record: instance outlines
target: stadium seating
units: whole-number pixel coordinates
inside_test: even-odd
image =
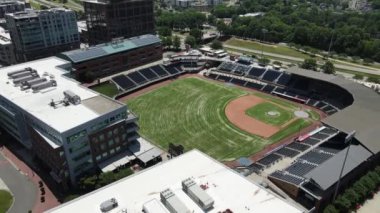
[[[148,68],[144,69],[137,71],[142,75],[149,80],[153,80],[158,78],[159,76],[152,70]]]
[[[218,80],[222,80],[226,82],[230,82],[231,81],[231,77],[230,77],[219,75]]]
[[[222,71],[223,72],[229,73],[233,73],[233,71],[236,67],[237,65],[235,63],[229,62],[224,62],[220,64],[218,68],[218,70]]]
[[[270,82],[274,82],[274,80],[276,80],[279,76],[281,73],[277,71],[269,69],[270,70],[267,70],[262,78],[264,80]]]
[[[172,75],[176,75],[180,73],[181,72],[177,67],[173,65],[170,65],[165,67],[168,72]]]
[[[291,77],[290,76],[290,75],[286,73],[282,73],[282,74],[277,81],[277,84],[285,86],[289,82]]]
[[[327,147],[320,146],[316,149],[321,150],[324,152],[328,153],[335,154],[341,151],[341,150],[328,147]]]
[[[294,163],[286,169],[284,170],[290,173],[301,177],[306,174],[318,166],[309,163],[300,161],[297,161]]]
[[[141,84],[139,85],[146,83],[147,81],[148,80],[144,77],[138,72],[131,72],[133,73],[129,73],[127,76],[137,84]]]
[[[294,175],[291,174],[287,172],[280,171],[276,171],[272,173],[269,177],[271,177],[279,179],[296,185],[300,185],[304,180],[304,178]]]
[[[125,90],[128,90],[137,86],[137,85],[124,75],[120,75],[113,77],[112,80],[113,81],[118,85]]]
[[[239,75],[245,75],[248,71],[250,68],[249,66],[243,65],[239,65],[239,64],[235,67],[234,72],[235,73]]]
[[[264,166],[261,165],[256,163],[254,163],[246,168],[248,168],[248,169],[258,174],[264,169]]]
[[[159,65],[155,65],[157,66],[150,67],[156,74],[162,77],[165,76],[169,75],[169,73]]]
[[[322,163],[332,157],[332,155],[321,151],[322,150],[315,149],[308,152],[300,157],[298,158],[312,163],[318,164],[318,165]]]
[[[284,147],[280,149],[275,152],[277,154],[287,157],[294,157],[300,153],[300,152],[295,150],[289,149],[285,147]]]
[[[236,85],[244,86],[246,82],[246,81],[238,79],[233,78],[231,81],[231,83],[238,84]]]
[[[320,142],[320,140],[313,138],[310,137],[301,142],[309,145],[314,145]]]
[[[301,152],[302,152],[308,149],[309,147],[310,149],[310,146],[302,143],[294,142],[290,144],[285,147],[300,151]]]
[[[258,78],[259,77],[265,72],[265,68],[263,68],[251,67],[251,68],[248,72],[248,77],[254,78]]]
[[[246,87],[252,88],[253,89],[260,90],[265,86],[263,85],[252,82],[248,82],[246,85]]]
[[[219,75],[211,73],[207,76],[212,79],[217,79]]]
[[[263,158],[256,162],[258,163],[266,167],[267,167],[274,163],[278,161],[283,158],[279,155],[275,154],[271,154],[267,155],[267,156]]]
[[[273,86],[268,84],[264,87],[263,87],[262,91],[269,93],[270,93],[276,88]]]
[[[313,135],[310,137],[315,138],[321,140],[323,140],[329,137],[330,136],[322,133],[317,133]]]

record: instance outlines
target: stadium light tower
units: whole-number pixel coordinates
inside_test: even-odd
[[[348,144],[348,146],[343,163],[340,173],[336,188],[335,187],[335,192],[333,198],[333,200],[334,202],[337,196],[341,180],[345,165],[350,148],[352,140],[354,137],[356,133],[355,129],[354,131],[350,132],[345,138],[345,144]]]

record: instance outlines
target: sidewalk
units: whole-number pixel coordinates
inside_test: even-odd
[[[24,175],[36,185],[36,188],[40,188],[38,182],[43,180],[33,171],[33,170],[16,156],[6,147],[4,145],[0,150],[0,151],[3,155],[20,173]],[[37,192],[36,199],[32,212],[35,213],[40,213],[59,205],[60,204],[57,199],[44,182],[43,188],[44,186],[45,190],[45,202],[41,203],[40,199],[41,195],[41,191],[39,189]]]
[[[380,212],[380,192],[379,192],[374,195],[373,199],[367,200],[363,205],[357,212],[360,213],[371,213]]]

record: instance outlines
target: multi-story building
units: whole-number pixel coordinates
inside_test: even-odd
[[[23,11],[25,10],[26,6],[24,1],[12,0],[1,0],[0,3],[0,18],[4,18],[6,13],[12,13],[16,12]]]
[[[15,54],[12,41],[11,40],[9,32],[0,27],[0,63],[4,65],[16,64]]]
[[[87,0],[83,2],[85,12],[90,44],[96,44],[108,42],[115,38],[123,37],[127,38],[140,35],[154,33],[154,23],[153,0]]]
[[[162,47],[160,39],[156,36],[148,34],[128,39],[120,40],[102,44],[87,48],[69,51],[58,54],[58,57],[71,61],[73,68],[71,72],[72,75],[81,80],[85,80],[83,76],[85,76],[90,72],[94,78],[107,76],[121,71],[126,70],[152,62],[162,59]]]
[[[0,127],[10,134],[25,147],[48,168],[48,171],[55,180],[63,186],[73,184],[86,172],[95,170],[101,163],[125,152],[130,144],[138,139],[138,127],[135,122],[138,118],[129,112],[126,105],[80,86],[78,82],[63,76],[71,66],[70,62],[54,57],[44,59],[20,64],[3,68],[0,72]]]
[[[58,8],[38,11],[30,10],[19,12],[6,15],[7,27],[10,33],[13,44],[15,49],[16,59],[19,62],[24,62],[54,55],[60,52],[79,48],[80,38],[77,25],[75,12],[70,10]]]

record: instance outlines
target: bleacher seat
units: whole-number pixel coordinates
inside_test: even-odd
[[[248,77],[254,78],[258,78],[259,77],[265,72],[265,68],[263,68],[251,67],[251,68],[248,73]]]
[[[263,87],[262,91],[269,93],[270,93],[276,88],[273,86],[268,84],[264,87]]]
[[[281,73],[277,71],[269,69],[270,70],[267,70],[262,78],[264,80],[270,82],[272,82],[278,78]]]
[[[176,66],[170,65],[171,66],[167,66],[166,69],[171,75],[176,75],[180,73],[180,71]]]
[[[273,177],[287,182],[296,185],[300,185],[304,180],[304,178],[289,174],[289,173],[281,171],[276,171],[272,173],[269,177]]]
[[[246,87],[258,90],[261,90],[262,89],[264,85],[259,84],[252,82],[248,82],[246,85]]]
[[[320,140],[309,137],[310,138],[308,138],[301,142],[302,143],[309,144],[310,145],[314,145],[320,142]]]
[[[272,164],[276,162],[281,159],[283,158],[279,155],[273,153],[271,154],[270,154],[266,156],[258,161],[257,162],[262,165],[266,167],[267,167]]]
[[[289,149],[285,147],[284,147],[280,149],[275,152],[277,154],[282,155],[286,157],[292,157],[290,158],[294,157],[300,153],[300,152],[295,150]]]
[[[147,81],[148,80],[144,77],[138,72],[133,72],[126,75],[137,84],[141,85],[142,84],[146,83]]]
[[[149,80],[153,80],[158,78],[157,74],[152,71],[151,69],[147,68],[145,69],[139,70],[138,72]]]
[[[300,157],[298,158],[312,163],[318,164],[318,165],[324,162],[333,156],[330,154],[325,153],[320,151],[321,150],[315,149],[306,153]]]
[[[296,150],[301,151],[301,152],[306,150],[311,146],[302,143],[294,142],[290,144],[285,147],[290,148]]]
[[[119,75],[112,78],[112,80],[118,85],[125,90],[128,90],[133,88],[137,86],[137,85],[124,75]]]
[[[230,82],[231,78],[226,76],[219,75],[219,76],[218,80],[222,80],[226,82]]]
[[[162,77],[169,75],[169,73],[159,65],[155,65],[157,66],[150,67],[156,74]]]
[[[290,80],[291,76],[290,75],[286,73],[282,73],[282,74],[277,81],[277,84],[284,85],[284,86],[287,85],[287,84]]]
[[[290,173],[301,177],[309,172],[315,168],[317,166],[309,163],[297,161],[287,168],[284,170]]]
[[[247,82],[246,81],[238,79],[233,78],[231,81],[231,83],[242,86],[245,86],[243,85]]]

